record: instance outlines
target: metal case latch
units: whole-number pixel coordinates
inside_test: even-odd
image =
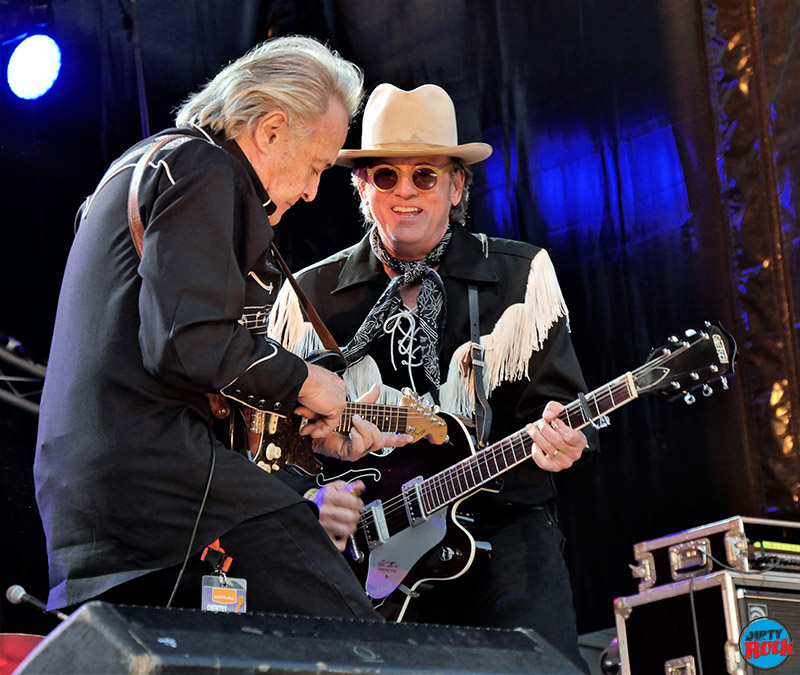
[[[701,538],[668,547],[672,579],[677,581],[689,578],[705,573],[711,573],[713,562],[710,556],[710,541],[706,538]]]

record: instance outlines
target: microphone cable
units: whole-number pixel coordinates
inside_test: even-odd
[[[195,541],[201,517],[204,510],[209,493],[215,467],[215,455],[214,444],[210,429],[209,430],[209,439],[211,442],[211,459],[207,482],[194,525],[190,540],[187,548],[185,557],[166,607],[170,608],[181,582],[190,558],[192,549]]]

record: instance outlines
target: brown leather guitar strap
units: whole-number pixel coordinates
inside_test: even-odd
[[[135,166],[131,179],[128,196],[128,223],[133,242],[140,259],[142,254],[142,245],[144,229],[139,206],[139,187],[146,167],[155,154],[166,144],[175,139],[189,136],[182,134],[172,134],[160,138],[151,145],[147,147]],[[218,393],[205,393],[210,408],[215,417],[222,419],[226,418],[230,413],[230,406],[226,398]]]
[[[133,243],[140,258],[142,254],[142,245],[144,230],[139,207],[139,187],[146,167],[155,154],[167,143],[175,139],[189,136],[181,134],[172,134],[160,138],[149,146],[145,150],[135,166],[131,179],[128,196],[128,223]]]

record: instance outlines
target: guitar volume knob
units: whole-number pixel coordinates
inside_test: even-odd
[[[439,559],[443,562],[447,562],[460,555],[458,551],[449,546],[442,546],[439,550]]]

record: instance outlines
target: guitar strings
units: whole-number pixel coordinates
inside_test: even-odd
[[[472,455],[423,481],[419,485],[417,493],[426,514],[432,513],[470,489],[478,486],[499,475],[529,457],[529,449],[534,442],[524,429],[493,444],[477,454]],[[397,516],[405,517],[407,523],[406,493],[391,498],[384,503],[383,515],[388,527],[390,522],[397,522]],[[587,398],[596,399],[607,388],[611,394],[611,400],[614,401],[614,394],[627,389],[627,384],[622,377],[590,394]],[[568,426],[573,426],[569,418],[570,408],[576,408],[583,420],[582,427],[589,423],[584,417],[578,401],[565,407],[559,416]],[[370,512],[366,512],[361,519],[357,528],[361,529],[374,524],[375,516]],[[489,478],[484,477],[483,473],[484,469],[488,470]],[[520,457],[516,452],[520,447],[523,451]],[[488,466],[494,462],[494,471]],[[451,493],[453,488],[457,493],[454,497]],[[499,468],[502,460],[503,469]],[[616,384],[616,390],[611,389]]]
[[[474,476],[474,470],[478,469],[479,481],[476,486],[499,474],[523,460],[528,458],[528,447],[533,444],[524,440],[530,438],[526,433],[519,432],[489,447],[479,455],[472,456],[422,482],[418,494],[429,514],[455,498],[448,497],[438,506],[425,503],[425,496],[432,497],[434,492],[439,491],[470,473]],[[606,413],[617,406],[614,395],[624,390],[628,390],[626,378],[622,377],[597,390],[590,395],[600,416],[598,397],[605,399],[610,398],[612,406],[605,409]],[[384,510],[384,517],[388,523],[394,516],[405,512],[405,495],[399,495],[387,501]],[[658,366],[689,347],[686,343],[673,352],[666,353],[633,371],[636,375]],[[585,419],[583,409],[579,401],[567,405],[559,416],[568,425],[573,426],[569,415],[573,412],[580,412],[582,427],[590,422]],[[480,461],[487,465],[493,460],[495,465],[495,473],[486,480],[481,473]],[[364,516],[359,524],[359,530],[376,519],[369,513]],[[514,447],[518,444],[526,451],[521,459],[516,458]],[[505,454],[511,448],[513,461],[509,464]],[[500,470],[498,463],[498,456],[503,456],[504,469]],[[629,391],[627,401],[632,397]]]
[[[436,414],[432,412],[428,414],[401,406],[381,405],[365,403],[348,402],[347,407],[341,416],[340,424],[336,427],[336,431],[348,431],[352,426],[352,417],[357,414],[366,420],[380,425],[376,422],[383,418],[385,422],[386,430],[390,431],[393,424],[396,433],[402,428],[402,423],[406,422],[405,426],[407,429],[409,423],[416,424],[436,418]],[[299,427],[303,421],[297,416],[292,416],[287,423],[295,427]]]
[[[460,480],[471,475],[473,482],[476,469],[478,473],[478,481],[472,487],[467,482],[467,488],[475,488],[516,465],[529,457],[529,450],[533,443],[527,432],[521,430],[475,454],[421,482],[417,492],[426,514],[432,513],[466,492]],[[593,401],[598,417],[634,398],[625,374],[589,394],[585,399]],[[568,426],[578,429],[589,424],[594,418],[586,419],[583,406],[579,400],[566,405],[558,416]],[[665,352],[632,371],[631,375],[636,379],[643,373],[653,370],[690,347],[689,343],[682,343],[674,350]],[[407,516],[405,492],[387,500],[382,511],[388,527],[390,520],[394,522],[399,515]],[[372,512],[367,512],[359,519],[358,530],[364,529],[376,520]],[[486,468],[493,460],[495,468],[493,473],[489,467],[489,478],[483,478],[481,464]],[[445,490],[455,485],[457,480],[459,493],[455,496],[446,495]],[[580,415],[581,422],[579,426],[572,425],[571,417],[572,413]],[[601,414],[599,402],[608,400],[612,403]],[[616,402],[615,394],[625,393],[625,401]],[[516,454],[516,446],[521,446],[524,452],[519,459]],[[443,499],[438,504],[434,497],[438,491]],[[513,461],[508,462],[507,455],[510,449]],[[500,470],[499,457],[503,460],[504,468]]]

